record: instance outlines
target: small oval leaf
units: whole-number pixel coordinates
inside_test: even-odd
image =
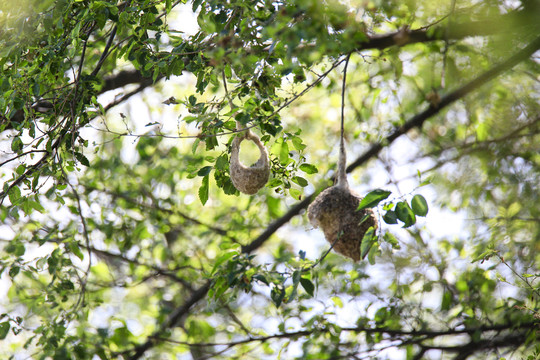
[[[411,208],[415,215],[423,217],[427,215],[428,211],[428,206],[427,202],[423,196],[419,194],[417,194],[412,198],[411,203]]]
[[[415,215],[409,206],[406,202],[400,202],[398,203],[397,203],[395,211],[398,219],[402,221],[404,224],[404,228],[409,227],[416,223],[416,219]]]
[[[290,195],[296,200],[301,200],[302,195],[302,191],[299,190],[294,188],[290,188],[289,191]]]
[[[7,336],[10,329],[10,323],[7,321],[0,323],[0,340],[4,340]]]
[[[208,175],[211,171],[213,167],[211,166],[206,166],[197,171],[197,175],[203,177]]]
[[[91,166],[90,165],[89,161],[82,153],[76,152],[74,154],[77,160],[83,165],[87,167]]]
[[[294,176],[291,180],[297,184],[302,187],[306,187],[308,184],[307,180],[303,178],[298,176]]]
[[[383,215],[383,219],[385,223],[390,224],[396,224],[398,223],[397,219],[397,215],[394,210],[389,210]]]
[[[311,174],[318,173],[318,168],[315,166],[311,164],[307,163],[304,163],[299,166],[299,169],[307,174]]]
[[[198,192],[199,198],[203,206],[204,206],[208,199],[209,195],[209,176],[207,175],[203,177],[203,178],[201,186]]]
[[[289,162],[289,148],[287,142],[283,141],[283,142],[281,145],[279,157],[281,165],[287,165]]]
[[[373,227],[370,227],[366,232],[363,237],[360,248],[361,252],[361,258],[364,259],[366,255],[367,255],[373,244],[377,241],[377,237],[375,235],[375,231]]]
[[[303,277],[301,278],[300,279],[300,283],[306,292],[312,297],[314,296],[314,291],[315,287],[311,280]]]

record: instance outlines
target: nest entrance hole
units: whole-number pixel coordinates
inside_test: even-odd
[[[260,154],[258,146],[252,141],[242,141],[239,146],[239,162],[244,165],[250,167],[254,165],[260,158]]]

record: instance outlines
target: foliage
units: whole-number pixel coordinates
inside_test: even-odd
[[[190,1],[28,0],[0,2],[0,115],[1,121],[0,270],[5,298],[0,304],[0,346],[4,354],[42,359],[300,358],[305,359],[373,358],[502,358],[533,359],[539,355],[540,295],[540,148],[540,85],[538,1],[328,1],[306,0],[283,1],[197,0]],[[331,185],[338,149],[339,106],[345,106],[345,132],[349,157],[350,182],[363,197],[358,209],[375,208],[381,227],[366,232],[361,245],[362,262],[353,263],[334,253],[319,232],[309,228],[303,212],[319,191]],[[266,187],[253,197],[240,194],[229,179],[230,142],[238,135],[237,123],[258,134],[269,151],[272,175]],[[342,69],[350,54],[345,93],[341,96]],[[191,19],[196,20],[196,30],[183,26]],[[244,161],[255,161],[245,149]]]

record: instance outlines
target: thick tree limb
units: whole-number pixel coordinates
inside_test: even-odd
[[[380,142],[374,144],[347,167],[347,172],[354,170],[379,154],[382,149],[413,128],[421,128],[425,121],[438,113],[444,108],[475,90],[487,82],[521,62],[527,59],[540,48],[540,36],[523,49],[502,63],[492,68],[458,89],[442,97],[438,106],[431,105],[425,110],[411,118]],[[135,347],[132,354],[128,359],[133,360],[140,359],[146,351],[160,341],[160,335],[175,324],[190,311],[191,307],[204,298],[211,286],[211,282],[207,281],[204,285],[197,289],[187,301],[173,312],[167,321],[161,325],[159,329],[149,336],[145,342]],[[294,206],[280,218],[269,225],[267,229],[249,244],[242,248],[243,253],[251,253],[264,244],[280,227],[284,225],[308,206],[313,196],[313,193]]]
[[[137,70],[124,70],[116,74],[105,79],[103,86],[100,90],[100,93],[102,93],[120,88],[130,84],[143,84],[148,86],[153,82],[151,77],[145,77]]]
[[[533,7],[490,18],[486,20],[454,23],[448,25],[440,25],[428,28],[423,28],[412,30],[403,29],[394,33],[371,37],[368,41],[361,44],[356,50],[377,49],[382,50],[395,45],[403,46],[408,44],[421,43],[442,40],[460,40],[469,37],[524,32],[534,34],[538,33],[540,25],[536,14],[540,11],[540,2],[535,2]]]

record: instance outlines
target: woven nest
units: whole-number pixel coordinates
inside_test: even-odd
[[[308,209],[308,217],[310,222],[315,228],[320,227],[329,243],[334,245],[333,249],[337,252],[358,262],[361,258],[360,246],[364,235],[370,227],[377,228],[378,223],[372,209],[357,210],[361,198],[349,190],[348,187],[338,186],[333,186],[320,193],[317,197],[310,205]],[[370,215],[364,222],[360,223],[366,214]],[[339,241],[335,241],[339,235]]]
[[[239,136],[235,137],[232,143],[230,169],[230,177],[236,189],[243,193],[251,195],[256,193],[260,189],[265,186],[268,180],[270,172],[269,160],[267,151],[261,142],[258,136],[248,131],[245,136]],[[249,139],[255,143],[259,149],[260,155],[259,160],[249,167],[246,166],[240,162],[239,157],[240,145],[245,139]]]

